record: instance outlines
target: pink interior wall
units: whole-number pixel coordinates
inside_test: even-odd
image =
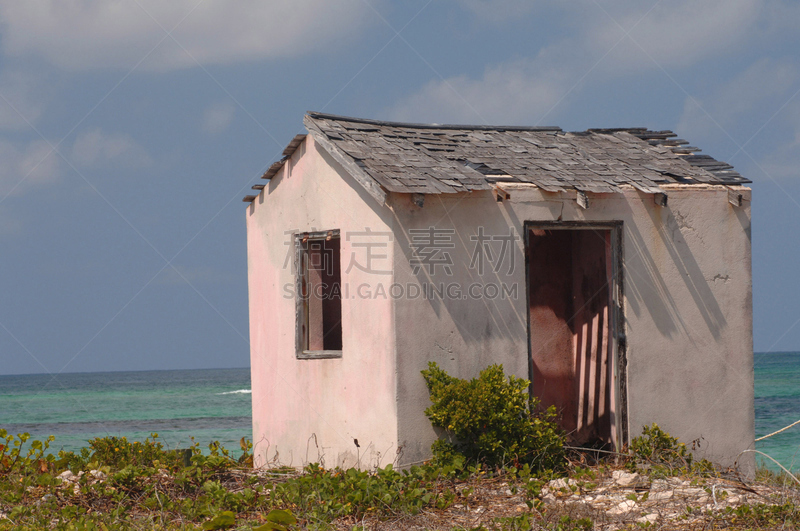
[[[530,331],[533,393],[540,399],[543,409],[554,405],[561,416],[561,425],[575,445],[596,442],[611,443],[609,357],[610,348],[608,331],[611,277],[609,267],[611,248],[610,230],[597,229],[564,229],[552,230],[532,229],[528,236]]]
[[[577,430],[577,396],[573,315],[575,311],[573,276],[573,231],[553,231],[535,230],[529,237],[529,285],[530,327],[533,393],[540,399],[544,408],[555,406],[561,417],[562,427],[571,434]]]
[[[612,276],[611,263],[612,255],[610,230],[587,229],[576,232],[573,244],[574,345],[575,374],[577,385],[577,422],[573,440],[579,444],[599,443],[610,444],[612,440],[611,412],[613,408],[611,397],[612,382],[609,377],[611,357],[609,335]]]

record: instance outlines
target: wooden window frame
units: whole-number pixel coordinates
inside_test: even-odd
[[[336,239],[341,246],[340,229],[324,231],[306,232],[295,234],[296,293],[296,356],[299,360],[342,358],[342,349],[329,349],[309,350],[309,298],[307,292],[307,286],[309,281],[308,264],[309,242],[324,242]],[[341,290],[341,256],[339,256],[339,263],[335,265],[339,276],[338,280]],[[341,316],[341,299],[339,299],[339,311]],[[341,322],[338,327],[341,335]]]

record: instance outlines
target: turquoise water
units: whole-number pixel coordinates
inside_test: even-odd
[[[800,419],[800,352],[786,352],[764,354],[756,353],[754,357],[755,381],[755,425],[757,438],[778,430]],[[785,467],[795,471],[800,470],[800,424],[784,432],[756,444],[757,450],[766,453],[778,461]],[[770,468],[778,470],[770,461],[763,460]]]
[[[203,447],[215,439],[231,450],[238,450],[240,437],[252,438],[251,415],[250,370],[240,369],[65,374],[54,377],[42,375],[0,376],[0,426],[13,433],[28,432],[38,439],[55,434],[54,449],[76,450],[85,446],[88,439],[105,435],[125,436],[133,440],[142,440],[155,431],[169,448],[186,448],[192,443],[191,436]],[[800,419],[800,353],[755,354],[755,408],[757,437],[777,430]],[[767,453],[789,468],[800,470],[800,425],[757,444],[757,449]]]
[[[64,374],[54,377],[43,375],[0,376],[0,427],[12,433],[29,432],[35,439],[55,435],[52,449],[76,450],[86,445],[88,439],[103,436],[125,436],[132,440],[143,440],[155,431],[168,448],[188,448],[192,443],[191,437],[203,447],[216,440],[231,450],[239,450],[240,437],[252,438],[251,414],[250,369],[191,370]]]

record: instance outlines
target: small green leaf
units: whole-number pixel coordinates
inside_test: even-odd
[[[204,530],[214,530],[221,529],[233,526],[235,523],[235,514],[231,511],[222,511],[207,522],[203,523],[202,528]]]
[[[267,515],[266,520],[269,522],[281,524],[286,525],[295,525],[297,522],[297,520],[291,512],[286,510],[279,510],[277,509],[272,511]]]

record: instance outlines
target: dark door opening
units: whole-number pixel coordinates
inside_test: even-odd
[[[527,234],[530,342],[532,393],[540,399],[544,407],[555,406],[560,413],[561,423],[571,443],[579,445],[616,447],[620,433],[617,412],[618,379],[615,375],[615,315],[614,311],[615,265],[615,229],[608,227],[586,227],[579,228],[530,227]]]

